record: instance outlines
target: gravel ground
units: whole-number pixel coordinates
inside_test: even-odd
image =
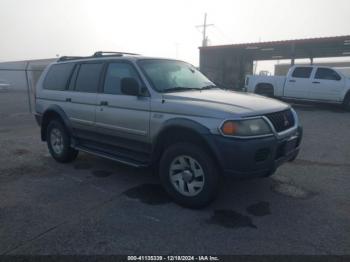
[[[240,181],[229,180],[224,186],[218,199],[208,208],[196,211],[183,208],[171,202],[160,186],[157,178],[148,169],[135,169],[86,154],[80,154],[76,162],[69,164],[58,164],[49,155],[45,144],[40,141],[39,128],[27,110],[27,101],[24,93],[0,92],[0,254],[201,254],[332,254],[341,255],[350,253],[350,114],[332,106],[310,105],[295,105],[304,127],[304,139],[301,153],[294,163],[285,164],[270,178]]]

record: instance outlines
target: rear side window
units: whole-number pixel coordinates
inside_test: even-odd
[[[81,64],[80,67],[78,75],[76,80],[75,91],[81,92],[96,93],[98,89],[99,82],[100,76],[102,70],[103,64],[99,63],[100,64]]]
[[[311,74],[311,73],[313,69],[312,67],[297,67],[296,69],[295,67],[294,73],[293,71],[292,77],[297,78],[310,78]]]
[[[341,80],[341,78],[338,73],[331,69],[325,68],[318,68],[315,77],[315,79],[332,80],[337,81]]]
[[[73,63],[66,63],[64,64],[58,64],[52,65],[47,74],[44,83],[44,89],[53,90],[65,90],[68,81],[74,65]]]

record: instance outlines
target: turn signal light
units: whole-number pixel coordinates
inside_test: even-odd
[[[226,122],[222,125],[221,129],[223,134],[228,135],[234,135],[237,131],[237,127],[236,123],[229,121],[227,122]]]

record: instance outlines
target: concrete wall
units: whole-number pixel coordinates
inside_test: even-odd
[[[200,50],[200,69],[209,79],[213,81],[217,84],[225,88],[232,89],[240,89],[244,87],[245,75],[253,73],[253,61],[250,59],[242,56],[238,53],[234,53],[223,50],[212,50],[208,51]]]

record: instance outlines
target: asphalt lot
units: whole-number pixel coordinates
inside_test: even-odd
[[[301,153],[296,161],[283,166],[271,178],[241,181],[228,180],[215,204],[203,210],[191,210],[180,207],[170,201],[159,185],[158,179],[148,170],[131,168],[87,154],[80,154],[76,162],[64,165],[56,163],[49,155],[45,144],[40,141],[39,128],[28,111],[25,93],[0,92],[0,254],[176,254],[350,254],[350,114],[333,106],[295,105],[304,127],[304,139]]]

